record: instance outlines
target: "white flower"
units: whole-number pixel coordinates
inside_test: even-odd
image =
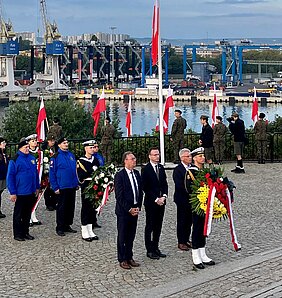
[[[99,168],[96,166],[94,166],[92,167],[93,171],[95,171]]]
[[[48,157],[44,157],[43,161],[44,163],[48,163],[49,161]]]
[[[105,179],[104,177],[104,182],[107,183],[109,179],[106,177]]]
[[[99,178],[101,178],[105,177],[105,174],[103,173],[102,172],[99,176]]]
[[[99,180],[99,178],[97,177],[95,177],[95,183],[98,184]]]
[[[107,188],[107,184],[103,184],[103,188],[106,189]]]

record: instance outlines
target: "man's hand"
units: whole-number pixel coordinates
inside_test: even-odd
[[[10,195],[10,199],[12,202],[16,202],[17,199],[17,195]]]
[[[131,208],[129,211],[132,216],[137,216],[139,213],[139,208],[138,207],[136,208]]]
[[[202,140],[200,140],[198,141],[199,145],[202,145]]]
[[[60,194],[60,190],[59,189],[55,191],[55,194],[58,194],[56,195]]]
[[[164,205],[165,199],[165,197],[161,197],[157,199],[156,203],[160,206]]]

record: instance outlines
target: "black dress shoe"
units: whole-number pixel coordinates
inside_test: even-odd
[[[166,258],[166,254],[162,253],[158,248],[155,252],[160,258]]]
[[[68,226],[65,230],[65,232],[73,233],[77,233],[77,231],[73,229],[69,226],[69,228]]]
[[[7,215],[3,214],[0,210],[0,218],[5,218],[6,216]]]
[[[33,225],[42,225],[42,222],[40,221],[36,221],[38,222],[32,222]]]
[[[19,241],[25,241],[25,239],[21,237],[14,237],[14,240]]]
[[[30,222],[29,225],[29,227],[33,227],[33,222]]]
[[[94,240],[99,240],[99,238],[96,234],[94,237],[91,237],[91,241]]]
[[[34,240],[35,238],[29,234],[26,234],[24,237],[24,239],[29,240]]]
[[[147,252],[147,257],[151,259],[159,259],[160,257],[160,256],[153,252]]]
[[[95,228],[102,228],[100,227],[102,226],[97,223],[96,223],[92,226]]]
[[[212,260],[208,262],[203,262],[204,265],[212,266],[215,265],[215,262]]]
[[[197,269],[205,269],[204,265],[201,263],[199,264],[194,264],[194,268]]]
[[[63,231],[58,230],[57,232],[56,230],[57,235],[62,236],[66,236],[65,232]]]
[[[85,241],[90,242],[92,241],[92,238],[88,237],[90,238],[81,238]]]
[[[46,210],[50,211],[54,211],[55,209],[55,208],[51,206],[47,206],[49,207],[46,207]]]

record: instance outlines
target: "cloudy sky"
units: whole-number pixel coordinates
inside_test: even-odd
[[[161,6],[161,34],[163,38],[181,38],[185,39],[196,38],[229,38],[282,37],[281,31],[282,25],[282,0],[160,0]],[[77,35],[83,33],[110,32],[110,26],[117,26],[115,32],[128,34],[133,37],[151,37],[151,23],[154,0],[46,0],[49,19],[57,22],[61,35]],[[36,31],[38,27],[42,27],[41,22],[39,0],[0,0],[2,4],[2,13],[5,20],[11,19],[15,31]]]

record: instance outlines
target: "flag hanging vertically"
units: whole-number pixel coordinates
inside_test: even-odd
[[[168,130],[169,116],[169,109],[174,106],[173,97],[173,88],[172,90],[169,86],[168,93],[165,104],[164,109],[163,117],[164,125],[164,132],[165,134]]]
[[[45,109],[43,97],[41,97],[40,107],[39,110],[36,127],[36,130],[38,142],[43,142],[45,139],[45,120],[47,120],[46,109]]]
[[[158,60],[159,42],[159,1],[157,0],[155,2],[153,15],[152,32],[152,39],[151,50],[152,64],[153,66],[157,64]]]
[[[253,124],[255,124],[257,122],[258,118],[258,103],[256,93],[256,89],[254,86],[254,95],[252,107],[252,116]]]
[[[126,119],[127,136],[128,137],[130,137],[132,134],[132,120],[131,109],[132,111],[131,104],[132,106],[131,100],[131,96],[129,96],[129,100]]]
[[[94,137],[96,136],[97,132],[97,130],[100,118],[100,113],[106,111],[106,107],[105,98],[104,87],[103,90],[101,94],[99,99],[98,100],[95,108],[92,114],[92,117],[94,121],[94,126],[93,133]]]
[[[219,116],[218,104],[217,102],[216,89],[215,82],[214,85],[214,97],[212,109],[212,128],[214,128],[214,126],[216,123],[216,117]]]

